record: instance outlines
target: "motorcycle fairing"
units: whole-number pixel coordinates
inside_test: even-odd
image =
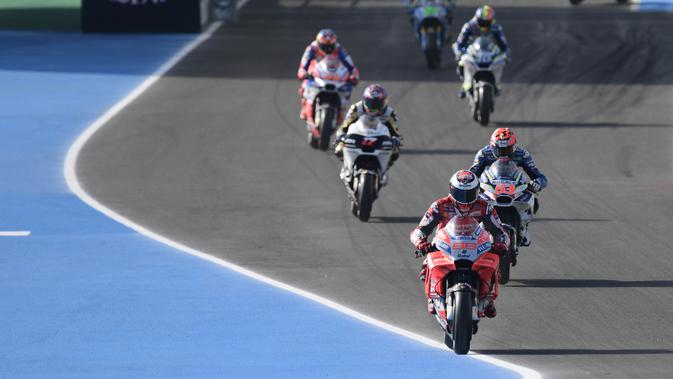
[[[428,254],[426,258],[426,270],[425,293],[428,298],[439,298],[445,296],[445,291],[443,287],[443,282],[448,273],[456,269],[455,265],[451,257],[447,256],[441,251],[437,251]]]

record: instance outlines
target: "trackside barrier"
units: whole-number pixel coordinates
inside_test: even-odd
[[[81,24],[83,33],[132,33],[136,32],[145,33],[149,32],[162,33],[197,33],[205,30],[212,18],[214,3],[209,0],[82,0]],[[231,0],[235,4],[236,0]]]

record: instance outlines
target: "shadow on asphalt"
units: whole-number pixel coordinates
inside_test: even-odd
[[[614,128],[673,128],[673,124],[623,123],[595,122],[567,122],[545,121],[501,121],[493,123],[498,127],[535,128]]]
[[[472,352],[487,355],[562,355],[560,356],[569,355],[639,355],[662,354],[673,354],[673,350],[669,349],[486,349],[482,350],[472,350]]]
[[[473,155],[476,153],[474,150],[462,149],[405,149],[403,146],[400,151],[400,155]]]
[[[614,220],[609,219],[587,218],[557,218],[542,217],[538,218],[534,218],[534,222],[611,222]]]
[[[369,223],[377,223],[400,224],[416,224],[420,221],[421,217],[419,216],[413,216],[409,217],[405,216],[392,217],[383,216],[379,217],[374,217],[370,218]]]
[[[645,280],[633,281],[611,280],[583,279],[519,279],[515,280],[511,280],[506,287],[550,288],[673,288],[673,280]]]

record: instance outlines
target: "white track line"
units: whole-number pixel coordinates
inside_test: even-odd
[[[26,237],[31,235],[31,231],[0,231],[0,237]]]
[[[64,167],[64,176],[71,191],[83,201],[96,210],[143,235],[183,252],[208,261],[269,285],[282,289],[314,301],[366,323],[432,347],[444,350],[449,350],[445,345],[431,339],[373,318],[324,297],[278,281],[172,240],[149,229],[117,213],[96,200],[83,189],[76,175],[76,167],[77,159],[83,147],[90,138],[104,125],[144,92],[169,70],[194,49],[209,38],[222,24],[216,23],[194,40],[183,48],[127,96],[112,107],[93,123],[78,137],[70,148],[67,154]],[[523,378],[532,379],[541,378],[541,374],[531,369],[484,355],[471,353],[469,356],[521,374]],[[243,0],[238,6],[244,5],[248,0]]]

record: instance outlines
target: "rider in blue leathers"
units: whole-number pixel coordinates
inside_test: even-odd
[[[478,8],[474,17],[464,24],[454,46],[454,51],[456,59],[459,63],[457,68],[457,72],[462,82],[463,78],[463,67],[460,58],[466,52],[468,47],[477,37],[485,35],[490,35],[503,53],[509,57],[510,53],[510,49],[501,26],[494,21],[495,10],[491,7],[487,5]],[[461,88],[459,95],[461,98],[465,97],[465,90]],[[499,88],[496,87],[496,96],[499,92]]]
[[[420,27],[419,20],[414,15],[416,8],[427,5],[435,5],[444,8],[446,15],[445,19],[441,20],[445,31],[449,31],[449,26],[452,21],[452,16],[456,0],[403,0],[406,9],[409,17],[409,21],[414,25],[414,29],[418,38],[420,39]]]
[[[488,167],[499,159],[510,160],[523,169],[531,180],[527,187],[529,191],[536,193],[547,187],[548,183],[547,177],[538,169],[530,153],[517,145],[516,135],[508,128],[497,128],[491,136],[490,143],[478,151],[469,170],[479,177]],[[522,240],[522,246],[529,246],[531,241],[528,232],[527,228]],[[534,213],[537,208],[537,203],[536,206]]]

